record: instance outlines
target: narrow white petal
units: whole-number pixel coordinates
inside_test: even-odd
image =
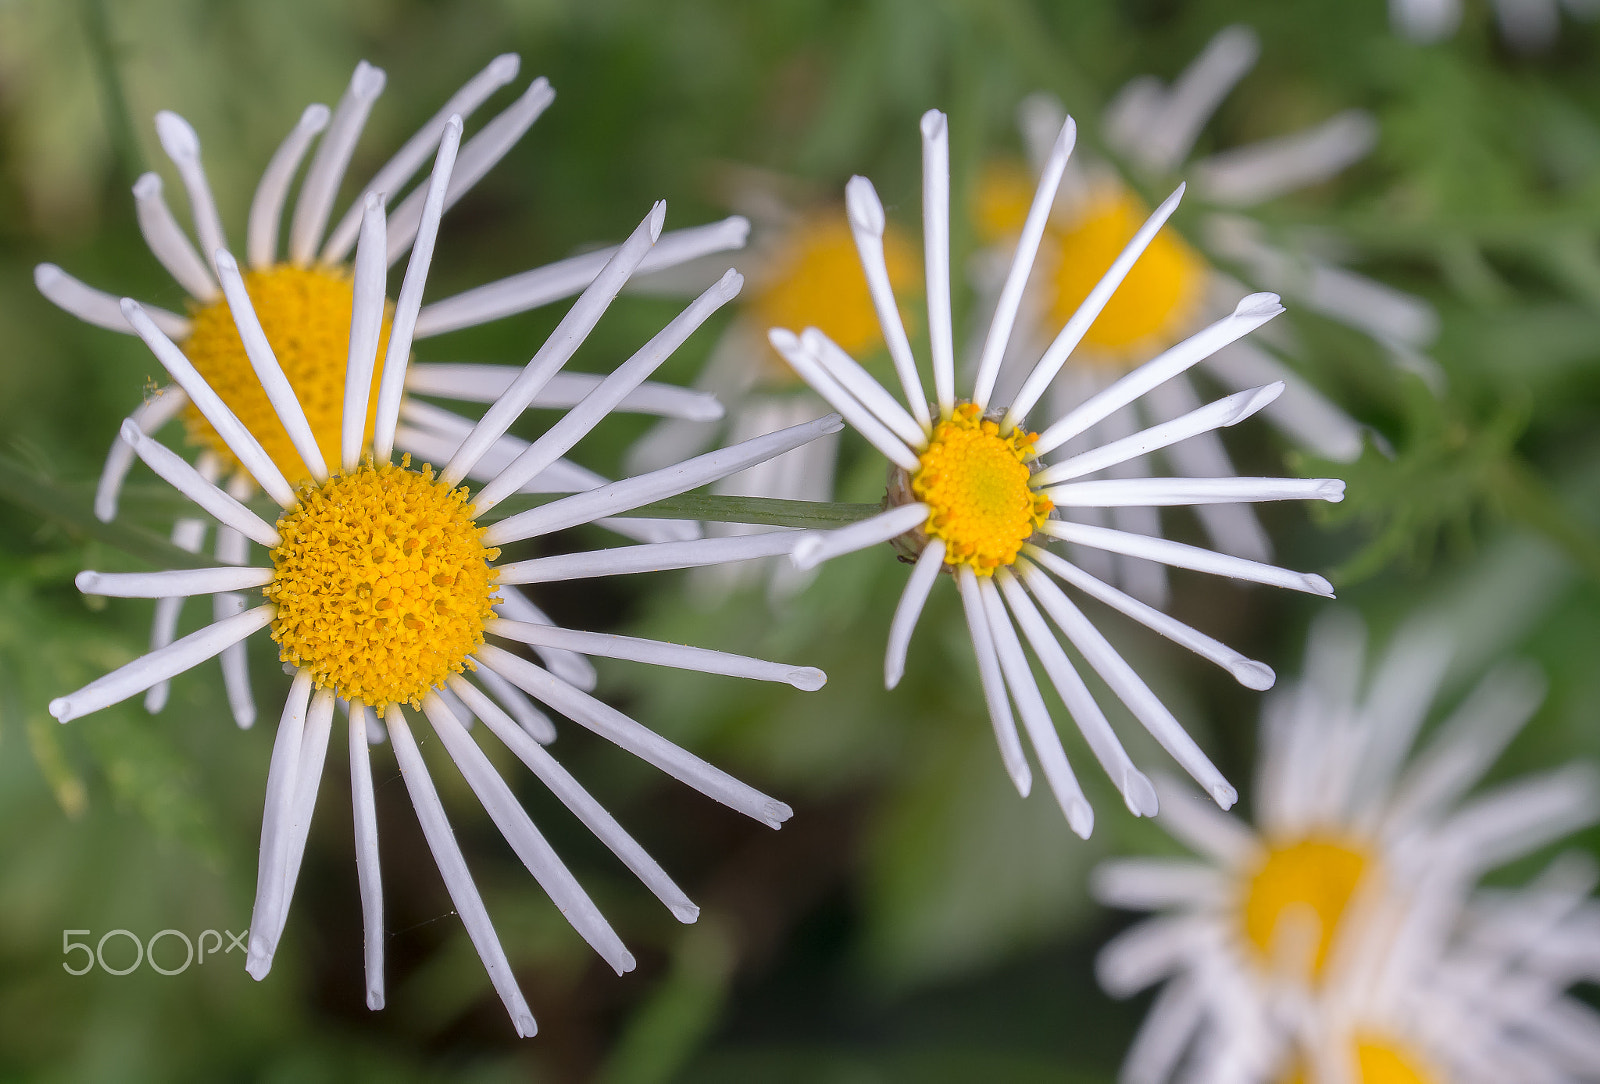
[[[1315,574],[1295,572],[1169,540],[1058,520],[1049,520],[1042,526],[1043,533],[1069,542],[1159,562],[1167,565],[1276,586],[1330,598],[1334,597],[1332,586],[1325,578]]]
[[[96,518],[104,522],[111,522],[116,516],[121,487],[135,458],[133,447],[122,439],[119,432],[106,459],[96,490],[94,508]],[[153,435],[179,414],[189,401],[187,394],[178,387],[170,385],[158,390],[129,416],[128,420],[144,432]]]
[[[247,969],[257,980],[265,976],[283,932],[303,859],[327,753],[336,699],[332,689],[319,689],[313,693],[307,711],[292,795],[278,844],[282,852],[281,888],[272,900],[276,910],[269,912],[264,934],[257,930],[253,916]],[[265,947],[265,956],[259,955],[258,943]]]
[[[504,585],[554,582],[723,564],[790,553],[800,533],[791,531],[765,531],[759,533],[726,537],[716,537],[574,552],[497,566],[497,582]]]
[[[273,918],[279,911],[286,884],[290,813],[298,786],[305,724],[314,682],[309,671],[299,670],[287,697],[274,740],[266,786],[259,851],[257,884],[250,924],[250,936],[247,951],[247,971],[259,980],[268,973],[277,938],[273,931]]]
[[[1247,26],[1235,25],[1226,28],[1216,34],[1197,58],[1175,79],[1171,89],[1164,97],[1165,108],[1152,120],[1150,128],[1137,147],[1138,158],[1152,171],[1169,172],[1177,169],[1187,155],[1201,130],[1230,90],[1255,63],[1260,51],[1259,41],[1254,31]]]
[[[1593,824],[1600,815],[1600,782],[1592,765],[1577,763],[1505,784],[1466,803],[1439,828],[1437,850],[1444,859],[1456,861],[1467,875],[1478,874],[1530,853],[1566,835]]]
[[[346,169],[373,104],[384,88],[386,77],[385,72],[363,61],[359,62],[346,89],[336,106],[326,132],[313,158],[301,187],[291,221],[288,258],[296,266],[308,266],[315,256]]]
[[[1183,858],[1124,858],[1103,862],[1092,871],[1090,892],[1093,898],[1104,905],[1129,910],[1158,910],[1171,907],[1187,908],[1197,901],[1224,903],[1230,886],[1224,875],[1205,863]]]
[[[956,578],[976,658],[981,684],[1003,765],[1019,793],[1026,798],[1031,788],[1031,771],[1021,745],[988,621],[978,587],[976,574],[969,566],[957,567]]]
[[[1177,417],[1054,463],[1033,475],[1029,483],[1036,488],[1084,476],[1218,428],[1235,425],[1275,401],[1284,390],[1284,382],[1277,382],[1233,394]]]
[[[684,493],[805,444],[819,436],[840,430],[841,423],[837,414],[828,416],[710,452],[676,465],[569,496],[513,516],[490,526],[483,539],[486,545],[495,546],[581,524],[640,507],[666,497]]]
[[[180,286],[199,302],[208,303],[217,299],[217,287],[210,270],[175,219],[163,196],[161,178],[154,172],[143,174],[133,186],[136,214],[142,234],[152,253]]]
[[[671,356],[710,316],[738,294],[745,280],[737,271],[729,270],[632,356],[612,371],[590,395],[556,422],[473,498],[478,515],[482,515],[562,456],[618,406],[622,399]]]
[[[1030,565],[1022,570],[1022,577],[1030,591],[1078,650],[1112,690],[1174,759],[1199,782],[1222,808],[1227,809],[1237,800],[1237,793],[1169,711],[1105,638],[1040,568]]]
[[[469,402],[493,403],[508,389],[521,368],[499,364],[413,362],[407,369],[405,388],[410,395],[429,395]],[[724,417],[724,408],[713,394],[647,380],[622,398],[616,410],[696,421],[714,421]],[[536,408],[569,408],[584,400],[604,379],[603,375],[582,373],[556,373],[529,404]],[[401,415],[405,418],[405,403]]]
[[[829,373],[793,333],[785,329],[773,328],[769,333],[769,341],[804,381],[848,421],[850,425],[895,464],[908,471],[916,471],[920,465],[916,453]]]
[[[1137,816],[1155,816],[1160,807],[1150,780],[1135,767],[1096,701],[1044,620],[1014,575],[1006,572],[997,574],[1001,591],[1072,718],[1107,775],[1119,789],[1130,812]]]
[[[122,311],[120,298],[87,285],[52,263],[42,263],[35,266],[34,279],[36,287],[44,297],[68,313],[87,323],[119,333],[131,334],[135,331]],[[155,325],[166,335],[175,339],[187,338],[191,329],[190,321],[186,318],[152,305],[144,305],[144,309]]]
[[[1044,163],[1030,209],[1024,223],[1007,277],[999,295],[977,368],[972,401],[981,408],[987,409],[1043,235],[1054,205],[1061,179],[1075,144],[1076,126],[1072,118],[1067,116]]]
[[[556,739],[557,733],[553,722],[533,704],[526,694],[496,673],[484,667],[478,669],[475,676],[489,690],[495,701],[509,713],[528,735],[540,745],[548,745]],[[478,712],[480,718],[485,718],[484,713]]]
[[[280,365],[261,325],[234,257],[223,249],[212,254],[232,318],[254,372],[275,413],[312,478],[320,482],[328,478],[328,471],[314,433],[295,392]]]
[[[291,182],[314,138],[327,126],[331,114],[327,105],[315,103],[306,107],[295,126],[276,150],[263,173],[252,200],[248,220],[246,256],[252,269],[265,270],[277,262],[277,245],[283,211]]]
[[[830,559],[881,544],[925,525],[929,514],[929,507],[921,502],[896,507],[845,527],[830,531],[805,531],[795,543],[792,558],[795,567],[804,570],[813,568]]]
[[[511,82],[520,70],[520,57],[508,52],[497,57],[449,98],[439,110],[407,140],[388,162],[377,171],[354,200],[330,234],[319,258],[324,264],[337,264],[344,260],[357,240],[366,197],[372,194],[380,194],[391,200],[434,152],[450,117],[457,114],[466,119],[499,88]]]
[[[523,412],[550,377],[562,367],[588,335],[660,234],[665,212],[665,201],[658,202],[571,308],[500,399],[491,406],[441,473],[442,483],[456,486]]]
[[[350,703],[348,738],[356,860],[359,891],[362,905],[367,1008],[380,1011],[385,1006],[384,953],[385,931],[375,803],[367,730],[372,720],[369,709],[358,700]]]
[[[375,461],[386,462],[390,459],[416,321],[443,211],[445,194],[452,175],[462,131],[460,116],[451,116],[443,129],[434,168],[428,184],[420,224],[395,308],[382,373],[376,413],[373,452]]]
[[[241,729],[248,729],[254,725],[256,710],[249,676],[247,644],[239,642],[224,649],[219,658],[226,696],[236,724]],[[249,561],[249,541],[245,535],[225,525],[218,525],[214,554],[219,561],[231,566],[243,566]],[[213,620],[221,621],[245,612],[248,603],[244,595],[234,591],[225,591],[213,595]],[[249,497],[254,487],[247,477],[235,474],[229,481],[228,492],[235,500],[243,501]]]
[[[1318,478],[1309,479],[1242,477],[1208,478],[1172,478],[1152,477],[1068,482],[1044,490],[1059,507],[1077,507],[1168,506],[1292,500],[1321,500],[1336,504],[1344,499],[1345,483],[1338,479]]]
[[[181,596],[156,600],[152,621],[149,648],[152,652],[170,645],[176,637],[178,623],[185,598]],[[174,545],[191,553],[199,552],[204,542],[208,523],[200,519],[180,518],[174,523],[170,536]],[[144,703],[147,712],[154,714],[164,709],[170,690],[170,681],[163,680],[156,683],[147,691]],[[216,457],[208,454],[201,457],[199,467],[202,477],[208,480],[220,476],[221,469]]]
[[[1042,547],[1029,547],[1028,556],[1065,581],[1182,646],[1226,669],[1241,685],[1257,691],[1269,690],[1277,680],[1274,671],[1267,665],[1249,658],[1163,612],[1109,585]]]
[[[890,282],[883,242],[886,220],[882,204],[870,180],[862,176],[853,176],[846,185],[846,203],[847,215],[884,338],[912,414],[923,431],[931,431],[932,423],[925,391]]]
[[[159,141],[177,169],[189,199],[191,212],[202,253],[212,254],[219,248],[227,248],[227,242],[215,202],[201,160],[199,139],[191,125],[176,113],[164,110],[157,113],[155,123]]]
[[[1085,840],[1091,835],[1094,821],[1093,811],[1072,771],[1064,749],[1039,690],[1021,644],[992,578],[977,580],[978,591],[986,614],[1001,670],[1045,776],[1073,832]]]
[[[1020,422],[1038,401],[1136,262],[1177,207],[1186,187],[1181,184],[1143,224],[1063,327],[1029,375],[1001,421],[1002,431],[1008,432]],[[1051,449],[1041,443],[1038,447],[1040,455]]]
[[[514,315],[577,294],[589,286],[618,251],[617,246],[589,252],[511,276],[424,306],[418,319],[414,338],[420,339]],[[750,225],[744,217],[734,216],[715,223],[663,233],[638,267],[639,275],[672,267],[701,257],[744,247]]]
[[[512,849],[569,923],[619,975],[634,969],[636,961],[595,904],[547,842],[490,761],[467,733],[461,722],[437,693],[431,692],[424,697],[423,710],[456,765]]]
[[[585,691],[592,691],[598,683],[598,675],[589,659],[581,654],[556,647],[542,647],[534,649],[545,665],[557,678]],[[508,619],[528,624],[555,625],[554,620],[529,599],[526,593],[510,587],[499,590],[499,600],[495,608],[497,613]]]
[[[275,572],[269,568],[216,567],[204,569],[162,571],[149,573],[107,573],[88,571],[80,572],[75,580],[76,586],[85,594],[113,597],[156,598],[198,595],[260,587],[270,582]]]
[[[253,435],[249,432],[177,347],[155,324],[142,306],[130,299],[124,298],[121,305],[125,318],[156,355],[158,359],[255,480],[281,507],[290,508],[297,502],[293,489]]]
[[[731,809],[778,829],[793,813],[787,805],[742,783],[600,701],[559,680],[537,666],[491,645],[484,645],[476,655],[477,661],[512,682],[546,705]]]
[[[208,512],[219,522],[232,527],[270,549],[282,543],[277,530],[240,502],[207,481],[181,457],[142,432],[131,420],[124,420],[121,436],[151,469]]]
[[[444,198],[442,210],[448,210],[509,151],[554,99],[555,93],[543,76],[532,82],[524,94],[489,122],[463,145]],[[421,188],[414,190],[395,210],[393,228],[389,240],[387,261],[392,265],[409,248],[418,232],[423,213],[424,193]]]
[[[1170,1079],[1207,1021],[1207,993],[1192,975],[1181,975],[1167,982],[1157,994],[1126,1055],[1119,1073],[1120,1084],[1160,1084]],[[1127,989],[1111,980],[1101,980],[1110,989]],[[1102,962],[1108,954],[1102,953]]]
[[[1205,368],[1227,386],[1244,387],[1269,381],[1282,381],[1287,390],[1266,414],[1266,419],[1296,443],[1319,456],[1341,462],[1350,462],[1360,457],[1363,445],[1362,427],[1308,383],[1265,351],[1247,341],[1239,341],[1219,350],[1205,362]]]
[[[921,613],[935,581],[942,568],[946,546],[943,539],[932,538],[919,556],[896,607],[890,627],[885,658],[885,688],[894,689],[903,676],[910,641]]]
[[[854,359],[819,329],[809,326],[801,334],[802,346],[846,391],[911,448],[920,449],[926,446],[929,431],[900,405],[887,390]]]
[[[948,121],[945,113],[930,109],[921,117],[926,298],[929,322],[928,330],[936,399],[942,415],[948,415],[955,407],[953,321],[951,307],[949,213],[950,191]]]
[[[539,779],[571,811],[668,907],[679,921],[689,923],[696,920],[700,911],[669,876],[593,797],[548,752],[477,688],[461,676],[452,676],[448,683],[461,699]]]
[[[366,202],[353,273],[353,302],[341,420],[341,464],[345,473],[354,470],[367,450],[365,433],[372,378],[380,336],[386,289],[387,267],[382,257],[386,233],[386,220],[382,199],[371,195]]]
[[[722,675],[785,683],[805,691],[816,691],[826,683],[826,675],[817,668],[770,662],[715,650],[633,637],[566,629],[558,626],[526,623],[493,618],[485,622],[485,632],[533,646],[553,647],[585,654]]]
[[[1329,179],[1369,153],[1377,143],[1378,130],[1376,120],[1365,111],[1352,108],[1312,128],[1283,137],[1224,150],[1197,163],[1189,170],[1200,195],[1210,203],[1247,207]]]
[[[450,896],[496,990],[510,1014],[519,1037],[533,1037],[537,1026],[512,973],[511,967],[457,843],[436,790],[400,707],[390,704],[384,717],[394,752],[420,824]]]

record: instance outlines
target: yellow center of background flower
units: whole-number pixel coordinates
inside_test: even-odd
[[[1423,1067],[1408,1053],[1387,1040],[1363,1037],[1357,1040],[1354,1048],[1356,1076],[1352,1084],[1441,1084],[1444,1078]],[[1283,1079],[1283,1084],[1306,1084],[1307,1079],[1303,1069],[1298,1067]]]
[[[1030,489],[1030,462],[1037,434],[1015,429],[1008,435],[1000,435],[998,422],[985,418],[976,404],[964,403],[935,425],[928,447],[920,456],[920,467],[910,481],[914,497],[930,506],[925,533],[946,542],[945,564],[971,566],[979,575],[991,575],[997,567],[1012,565],[1023,543],[1042,525],[1054,506],[1049,498]]]
[[[1269,848],[1263,862],[1247,880],[1242,912],[1243,932],[1265,962],[1272,962],[1283,920],[1301,923],[1314,920],[1316,928],[1304,931],[1312,937],[1311,978],[1320,977],[1342,917],[1371,861],[1366,854],[1347,843],[1324,838],[1309,838]]]
[[[1201,257],[1169,228],[1165,228],[1152,240],[1082,340],[1104,360],[1131,366],[1180,340],[1190,329],[1202,301],[1206,267]],[[1047,231],[1058,253],[1048,311],[1051,329],[1057,329],[1069,319],[1148,217],[1148,210],[1137,197],[1122,189],[1109,189],[1094,196],[1071,222],[1053,223]]]
[[[452,489],[435,480],[431,467],[413,471],[406,456],[401,464],[363,465],[352,472],[299,488],[300,503],[277,522],[283,542],[271,552],[276,574],[264,593],[278,608],[271,630],[284,662],[310,671],[317,685],[379,708],[390,703],[418,704],[426,691],[465,667],[467,658],[483,641],[484,622],[490,617],[495,573],[489,566],[499,550],[485,547],[464,487]]]
[[[752,310],[760,328],[779,327],[798,329],[816,326],[847,352],[859,358],[875,350],[882,342],[882,332],[851,231],[844,213],[836,209],[828,213],[808,216],[788,232],[752,299]],[[916,283],[916,260],[912,248],[898,230],[886,229],[883,240],[888,277],[898,296]],[[794,377],[787,364],[780,367],[788,380]]]
[[[328,464],[339,463],[342,415],[354,289],[347,271],[338,268],[279,265],[264,271],[245,272],[244,279],[253,307],[282,370],[296,393]],[[182,345],[187,357],[291,482],[304,481],[309,474],[272,407],[246,354],[227,302],[220,300],[194,312],[190,337]],[[231,467],[238,469],[237,459],[199,411],[191,405],[185,411],[189,442],[217,453]],[[369,400],[368,437],[373,429],[383,350],[389,337],[392,306],[386,302]]]

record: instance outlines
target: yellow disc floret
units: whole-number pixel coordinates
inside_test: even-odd
[[[245,287],[268,340],[307,417],[327,463],[339,462],[341,425],[353,301],[353,284],[348,272],[338,268],[280,266],[244,274]],[[227,302],[221,300],[194,311],[191,332],[183,347],[186,356],[291,481],[305,480],[308,472],[271,405],[246,354]],[[229,466],[238,467],[236,458],[202,415],[191,405],[184,413],[191,443],[215,451]],[[372,432],[382,354],[389,335],[392,306],[386,305],[374,368],[374,390],[369,396],[368,435]]]
[[[950,565],[968,565],[981,575],[991,575],[997,567],[1012,565],[1021,547],[1048,517],[1054,506],[1048,497],[1029,488],[1035,434],[1016,429],[1002,436],[997,421],[985,417],[977,405],[965,402],[936,424],[926,450],[920,455],[920,467],[910,480],[911,495],[931,507],[924,533],[943,540],[946,545],[944,561]]]
[[[1315,922],[1315,929],[1301,929],[1312,939],[1310,965],[1312,978],[1320,976],[1346,910],[1371,862],[1365,851],[1343,840],[1313,837],[1267,848],[1266,856],[1246,882],[1241,916],[1245,936],[1260,954],[1263,963],[1272,963],[1280,938],[1303,931],[1280,928],[1286,918],[1293,922]]]
[[[1202,301],[1206,267],[1202,259],[1169,228],[1158,233],[1088,330],[1083,340],[1102,360],[1133,364],[1174,343],[1186,335]],[[1059,329],[1073,314],[1141,226],[1148,213],[1139,200],[1125,189],[1107,188],[1088,200],[1074,220],[1052,225],[1049,231],[1057,261],[1048,311],[1050,326]]]
[[[870,352],[882,342],[880,326],[852,234],[844,214],[836,210],[804,218],[788,232],[755,293],[752,306],[759,327],[819,328],[848,353],[858,357]],[[889,228],[884,235],[885,259],[891,286],[901,292],[913,283],[915,262],[910,245],[898,231]]]
[[[264,592],[278,607],[271,631],[285,663],[310,671],[317,686],[380,708],[390,703],[418,704],[426,691],[465,668],[467,658],[483,641],[484,622],[492,616],[495,549],[485,547],[464,488],[451,489],[435,479],[431,469],[410,470],[408,456],[399,464],[366,465],[299,490],[300,503],[277,522],[282,543],[271,552],[276,574]]]
[[[1442,1084],[1444,1077],[1425,1065],[1409,1051],[1387,1039],[1373,1036],[1361,1036],[1355,1041],[1352,1060],[1355,1073],[1353,1084]],[[1296,1065],[1283,1079],[1283,1084],[1306,1084],[1307,1076],[1302,1066]]]

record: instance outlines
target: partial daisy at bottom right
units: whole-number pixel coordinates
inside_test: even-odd
[[[1060,509],[1213,504],[1283,500],[1342,500],[1344,483],[1330,478],[1107,478],[1102,473],[1122,462],[1246,419],[1283,394],[1282,382],[1245,390],[1045,467],[1039,458],[1283,312],[1277,294],[1246,295],[1232,313],[1166,350],[1035,433],[1024,423],[1119,286],[1178,205],[1182,186],[1155,211],[1057,334],[1008,404],[993,401],[997,378],[1077,130],[1071,117],[1062,125],[1041,173],[967,396],[956,395],[949,238],[950,182],[947,118],[933,109],[922,117],[925,268],[933,396],[930,403],[891,287],[883,241],[887,218],[871,181],[857,175],[846,186],[846,212],[905,401],[901,402],[819,329],[772,329],[769,340],[803,379],[889,461],[890,475],[883,512],[833,532],[809,532],[795,543],[792,560],[802,568],[887,542],[914,566],[891,623],[885,663],[886,686],[893,688],[903,675],[909,642],[935,582],[946,573],[960,592],[986,703],[1005,768],[1023,796],[1031,789],[1032,771],[1018,732],[1017,716],[1072,831],[1087,839],[1095,816],[1071,767],[1022,644],[1026,640],[1099,761],[1135,815],[1152,816],[1159,810],[1156,790],[1130,758],[1046,617],[1158,742],[1226,810],[1237,793],[1181,724],[1063,589],[1063,582],[1223,667],[1245,686],[1260,690],[1273,685],[1273,670],[1084,571],[1048,548],[1061,542],[1332,598],[1328,580],[1174,541],[1057,518]]]
[[[1600,912],[1593,859],[1584,854],[1559,855],[1530,886],[1480,889],[1479,878],[1600,820],[1600,778],[1589,764],[1570,764],[1472,791],[1544,700],[1544,682],[1535,667],[1509,662],[1490,670],[1441,720],[1418,752],[1410,751],[1438,701],[1456,654],[1453,639],[1439,622],[1417,617],[1394,635],[1367,676],[1365,629],[1355,616],[1334,610],[1314,625],[1301,678],[1269,697],[1264,714],[1252,825],[1217,812],[1175,783],[1162,782],[1163,826],[1195,856],[1111,859],[1095,870],[1091,892],[1106,905],[1157,913],[1112,939],[1097,960],[1101,984],[1115,997],[1161,986],[1121,1069],[1122,1084],[1204,1081],[1220,1084],[1495,1084],[1600,1080],[1600,1015],[1569,993],[1573,985],[1600,981]]]

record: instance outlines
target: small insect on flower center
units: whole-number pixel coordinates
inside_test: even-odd
[[[848,353],[860,358],[882,344],[881,330],[853,236],[843,213],[833,208],[828,213],[808,216],[789,229],[757,288],[751,305],[759,327],[817,327]],[[891,285],[900,294],[914,283],[916,262],[910,245],[897,230],[887,229],[884,235],[885,258]],[[795,380],[792,370],[773,355],[773,371],[786,381]]]
[[[1132,365],[1182,339],[1190,330],[1202,300],[1206,267],[1202,259],[1170,229],[1162,229],[1148,246],[1087,332],[1083,341],[1103,362]],[[1056,264],[1048,312],[1050,327],[1059,328],[1070,318],[1144,222],[1148,211],[1136,197],[1121,188],[1103,190],[1091,198],[1072,221],[1053,225],[1048,232],[1056,250]]]
[[[1016,429],[1001,435],[997,421],[987,418],[976,404],[963,403],[936,424],[916,473],[909,477],[910,499],[926,503],[931,510],[923,534],[944,540],[946,565],[968,565],[981,575],[991,575],[997,567],[1012,565],[1022,546],[1047,519],[1054,506],[1049,498],[1029,487],[1035,434]]]
[[[1247,940],[1257,950],[1264,966],[1273,966],[1285,951],[1294,955],[1287,962],[1294,966],[1310,965],[1310,978],[1320,977],[1342,919],[1362,879],[1373,863],[1366,853],[1345,841],[1314,837],[1268,848],[1265,859],[1246,880],[1241,918]]]
[[[347,269],[323,266],[302,268],[283,264],[264,270],[244,273],[246,290],[268,340],[307,417],[327,463],[338,462],[354,288]],[[291,481],[306,479],[307,471],[250,364],[226,300],[218,300],[193,312],[192,332],[183,345],[186,356]],[[215,452],[231,467],[239,467],[232,451],[193,405],[184,412],[190,442]],[[373,429],[383,350],[389,335],[392,306],[386,304],[374,369],[374,391],[369,397],[368,436]]]
[[[466,667],[468,657],[483,641],[484,622],[492,615],[495,549],[485,547],[464,488],[451,489],[436,480],[431,469],[411,470],[406,456],[400,464],[365,465],[320,484],[301,485],[298,504],[277,522],[283,542],[271,552],[276,574],[264,593],[278,608],[271,630],[284,662],[310,671],[317,686],[380,708],[390,703],[418,704],[428,690]]]

